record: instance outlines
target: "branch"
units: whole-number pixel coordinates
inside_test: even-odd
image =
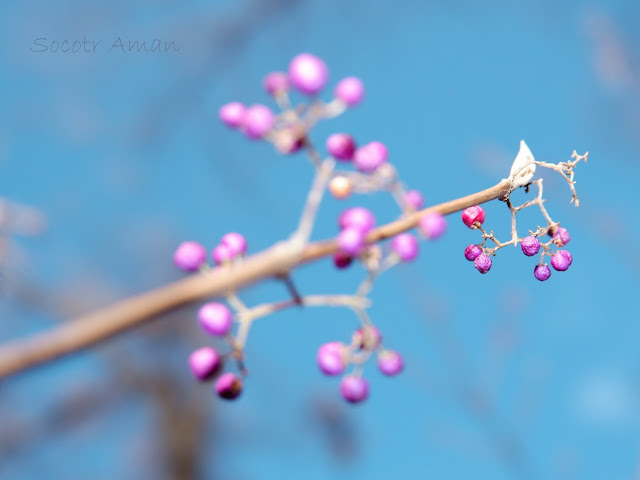
[[[325,240],[304,246],[294,241],[283,241],[234,265],[217,267],[206,273],[189,277],[125,300],[89,314],[77,317],[45,332],[0,346],[0,378],[6,377],[84,349],[140,325],[163,313],[201,299],[221,296],[265,279],[284,276],[299,266],[333,254],[338,250],[335,240]],[[491,188],[460,198],[427,208],[375,229],[367,237],[367,243],[375,243],[416,227],[420,218],[427,213],[435,212],[446,215],[496,199],[504,199],[513,189],[513,184],[507,180],[503,180]]]

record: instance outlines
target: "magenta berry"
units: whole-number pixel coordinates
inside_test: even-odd
[[[390,350],[386,350],[379,354],[377,364],[380,371],[387,376],[391,376],[396,375],[402,371],[404,366],[403,360],[401,356],[398,352]]]
[[[275,117],[271,109],[261,104],[257,104],[248,108],[245,115],[245,122],[244,127],[246,136],[251,139],[257,139],[261,138],[271,130],[275,122]]]
[[[481,226],[485,219],[485,212],[483,208],[477,205],[475,206],[469,207],[463,210],[462,215],[462,220],[465,225],[470,228],[476,228],[474,225],[477,221]]]
[[[347,227],[338,234],[337,243],[340,251],[347,255],[354,256],[358,255],[362,250],[366,243],[366,232],[357,227]]]
[[[405,193],[404,200],[405,206],[414,210],[422,209],[425,203],[424,199],[422,195],[419,191],[415,190],[410,190]]]
[[[289,90],[289,80],[287,74],[283,72],[271,72],[265,76],[263,81],[263,85],[266,91],[270,94],[275,96],[280,94],[285,93]]]
[[[474,261],[481,253],[482,255],[482,248],[477,245],[473,244],[467,246],[464,251],[464,255],[466,259],[470,261]]]
[[[217,351],[212,347],[202,347],[192,352],[189,358],[189,365],[194,376],[200,380],[207,380],[214,376],[219,370],[222,365],[221,357]]]
[[[491,259],[487,254],[481,253],[474,261],[474,265],[477,270],[482,274],[486,274],[490,269],[492,265]]]
[[[372,325],[368,325],[360,328],[355,331],[351,342],[358,348],[366,350],[374,350],[381,344],[382,340],[381,334],[378,328]]]
[[[570,236],[568,232],[565,228],[559,227],[554,234],[552,238],[553,242],[560,247],[566,246],[570,241]]]
[[[352,136],[345,133],[335,133],[328,137],[326,144],[326,148],[330,155],[341,161],[352,161],[356,147],[356,143]]]
[[[339,342],[330,342],[322,345],[318,350],[316,360],[321,371],[327,375],[334,376],[343,372],[347,364],[347,353],[344,345]]]
[[[347,77],[338,83],[334,91],[335,97],[341,100],[349,106],[355,106],[363,100],[365,91],[363,83],[358,77]]]
[[[198,319],[201,326],[207,333],[216,336],[224,336],[230,332],[233,322],[233,315],[230,309],[225,304],[214,302],[210,302],[201,306],[198,312]]]
[[[229,372],[221,375],[215,383],[215,390],[220,397],[224,399],[231,400],[238,398],[242,392],[243,386],[243,381],[233,373]]]
[[[434,212],[425,214],[421,217],[418,226],[420,231],[424,236],[426,238],[432,240],[436,239],[443,235],[446,230],[446,219],[441,214]]]
[[[572,255],[566,250],[559,250],[551,257],[551,264],[554,269],[558,271],[566,271],[572,263]]]
[[[207,256],[206,250],[200,243],[189,241],[180,243],[173,256],[174,263],[178,268],[184,271],[196,271],[206,262]]]
[[[340,387],[340,391],[343,398],[350,403],[358,403],[363,401],[368,397],[369,389],[368,382],[360,376],[352,375],[347,375],[341,380]]]
[[[327,66],[320,58],[308,53],[302,53],[293,58],[289,65],[288,72],[290,81],[293,86],[304,94],[315,95],[321,91],[327,83],[329,76],[329,72]]]
[[[539,252],[540,248],[540,243],[538,239],[534,236],[528,236],[523,238],[521,242],[521,246],[523,253],[527,256],[531,256],[535,255]]]
[[[370,173],[374,171],[382,165],[388,160],[388,151],[385,145],[381,142],[373,141],[357,149],[354,154],[353,161],[356,168],[360,171],[366,173]]]
[[[244,121],[246,116],[246,107],[242,103],[238,102],[232,102],[224,105],[219,109],[219,116],[220,120],[228,126],[232,128],[240,128],[244,125]]]
[[[408,262],[414,260],[418,256],[419,248],[418,241],[416,237],[408,233],[401,233],[394,237],[391,242],[391,249],[399,256],[402,261]]]
[[[543,264],[541,265],[537,265],[534,269],[534,277],[540,281],[546,281],[551,275],[551,271],[548,265],[547,264]]]
[[[371,211],[363,207],[353,207],[347,209],[342,212],[338,219],[338,224],[340,229],[345,229],[349,227],[354,227],[367,232],[375,227],[375,217]]]
[[[219,244],[213,249],[212,253],[212,257],[215,263],[219,265],[230,260],[234,257],[234,253],[228,246],[223,244]]]
[[[343,252],[337,251],[333,256],[334,265],[341,270],[350,266],[353,260],[353,256],[346,254]]]
[[[222,237],[220,244],[228,248],[232,256],[236,256],[238,255],[245,254],[247,250],[247,242],[245,238],[242,234],[235,232],[229,232]]]

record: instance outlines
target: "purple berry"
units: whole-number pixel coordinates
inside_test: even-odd
[[[464,255],[466,259],[470,261],[474,261],[481,253],[482,255],[482,249],[477,245],[473,244],[468,246],[467,246],[464,251]]]
[[[226,246],[229,250],[233,257],[234,256],[245,254],[247,250],[247,242],[245,238],[242,234],[235,232],[229,232],[222,237],[220,244]]]
[[[342,212],[338,219],[338,225],[340,229],[345,229],[351,227],[357,228],[367,232],[375,227],[375,217],[371,211],[363,207],[353,207],[347,209]]]
[[[567,245],[570,241],[570,236],[568,232],[565,228],[559,227],[553,235],[552,240],[557,246],[562,247]]]
[[[554,269],[558,271],[566,271],[572,263],[572,255],[566,250],[559,250],[551,257],[551,264]]]
[[[405,193],[404,200],[405,206],[414,210],[419,210],[423,207],[425,203],[424,199],[422,195],[419,191],[415,190],[410,190]]]
[[[353,257],[349,255],[339,251],[334,254],[333,257],[334,264],[337,268],[342,269],[349,267],[353,261]]]
[[[403,360],[400,354],[395,351],[391,350],[386,350],[379,354],[377,364],[380,371],[384,374],[388,376],[392,376],[400,373],[403,369],[404,365]]]
[[[541,265],[537,265],[534,269],[534,277],[540,281],[546,281],[551,275],[551,271],[548,265],[547,264],[543,264]]]
[[[220,120],[228,126],[235,129],[240,128],[244,125],[244,121],[246,116],[246,107],[242,103],[238,102],[232,102],[224,105],[219,109],[219,116]]]
[[[535,255],[539,252],[540,248],[540,243],[538,239],[534,236],[528,236],[523,238],[521,242],[521,246],[523,253],[527,256],[531,256]]]
[[[366,350],[374,350],[381,344],[382,340],[381,334],[378,328],[372,325],[368,325],[357,329],[353,334],[352,343],[358,348]]]
[[[335,133],[328,137],[326,144],[326,148],[330,155],[340,161],[352,161],[356,147],[356,143],[352,136],[345,133]]]
[[[207,256],[206,250],[200,243],[189,241],[180,243],[173,256],[174,263],[178,268],[184,271],[196,271],[206,262]]]
[[[270,94],[275,96],[280,94],[285,93],[289,90],[289,80],[286,73],[282,72],[271,72],[265,76],[263,81],[263,85],[266,91]]]
[[[491,258],[485,254],[481,253],[474,261],[474,265],[477,270],[482,274],[486,274],[490,269],[492,265]]]
[[[347,401],[351,403],[358,403],[363,401],[368,397],[369,389],[368,382],[360,376],[352,375],[347,375],[341,380],[340,389],[342,397]]]
[[[388,158],[388,151],[385,145],[381,142],[373,141],[357,149],[354,154],[353,161],[356,168],[360,171],[366,173],[370,173],[374,171],[386,162]]]
[[[213,347],[202,347],[192,352],[189,358],[189,365],[194,376],[200,380],[207,380],[214,376],[219,370],[222,365],[221,359],[219,354]]]
[[[359,228],[355,227],[347,227],[338,234],[337,239],[337,243],[340,251],[345,254],[353,256],[357,256],[363,249],[366,243],[366,232]]]
[[[308,53],[302,53],[293,58],[289,65],[288,71],[291,84],[301,92],[310,95],[315,95],[321,91],[327,83],[329,76],[327,65],[320,58]]]
[[[470,228],[475,228],[473,223],[478,222],[481,226],[485,219],[485,212],[483,208],[476,205],[467,208],[463,210],[462,215],[462,220],[465,225]]]
[[[347,77],[338,83],[334,91],[334,95],[349,106],[355,106],[363,100],[365,91],[363,83],[358,77]]]
[[[223,244],[219,244],[213,249],[212,253],[212,257],[214,261],[218,266],[230,260],[234,257],[234,253],[228,246]]]
[[[233,315],[230,309],[225,304],[214,302],[210,302],[201,306],[198,312],[198,319],[201,326],[207,333],[216,336],[225,336],[231,329],[233,322]]]
[[[426,238],[432,240],[436,239],[443,235],[446,229],[446,219],[440,214],[436,212],[432,212],[424,215],[420,218],[418,227],[420,231],[424,236]]]
[[[221,375],[217,380],[215,384],[215,390],[220,397],[224,399],[231,400],[238,398],[242,392],[243,386],[243,381],[230,371]]]
[[[416,237],[408,233],[402,233],[397,235],[392,239],[391,246],[392,250],[399,256],[402,261],[408,262],[414,260],[418,256],[419,248],[418,241]]]
[[[347,364],[347,359],[345,346],[339,342],[324,343],[318,350],[317,355],[317,363],[321,371],[327,375],[334,376],[343,372]]]
[[[245,117],[245,135],[251,139],[257,139],[261,138],[271,130],[275,122],[275,117],[270,108],[260,104],[251,106],[247,109]]]

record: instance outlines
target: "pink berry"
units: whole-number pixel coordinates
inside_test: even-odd
[[[327,83],[329,76],[327,65],[320,58],[308,53],[302,53],[293,58],[289,65],[288,71],[291,84],[297,89],[303,93],[310,95],[315,95],[321,91]]]
[[[481,253],[474,261],[474,265],[477,270],[482,274],[486,274],[490,269],[492,265],[491,258],[485,254]]]
[[[275,123],[275,117],[270,108],[260,104],[251,106],[247,109],[245,117],[245,135],[251,139],[257,139],[261,138],[269,132]]]
[[[340,251],[345,254],[352,256],[356,256],[361,253],[366,243],[366,232],[359,228],[355,227],[347,227],[338,234],[337,239],[337,243]]]
[[[327,375],[334,376],[343,372],[347,364],[347,359],[345,346],[339,342],[330,342],[322,345],[318,350],[316,360],[321,371]]]
[[[201,326],[207,333],[216,336],[225,336],[231,329],[233,322],[233,315],[230,309],[225,304],[214,302],[210,302],[201,306],[198,312],[198,319]]]
[[[229,232],[223,236],[221,240],[221,244],[227,247],[230,251],[233,256],[241,255],[246,253],[247,249],[247,242],[245,238],[242,234],[235,232]]]
[[[419,210],[423,207],[425,203],[424,199],[422,195],[419,191],[415,190],[410,190],[405,193],[404,200],[405,205],[409,208],[415,210]]]
[[[328,137],[326,144],[326,148],[330,155],[340,161],[352,161],[354,153],[356,149],[356,143],[352,136],[345,133],[335,133]]]
[[[353,161],[356,168],[360,171],[366,173],[370,173],[374,171],[382,165],[388,160],[388,151],[385,145],[381,142],[373,141],[357,149],[354,154]]]
[[[374,350],[381,344],[382,340],[381,334],[378,328],[372,325],[368,325],[360,328],[355,331],[353,335],[352,342],[358,348],[366,350]]]
[[[215,390],[220,397],[224,399],[231,400],[238,398],[242,392],[243,386],[243,381],[230,371],[221,375],[217,380],[215,384]]]
[[[289,88],[289,80],[286,73],[282,72],[271,72],[265,76],[263,81],[263,85],[266,91],[270,94],[275,96],[287,92]]]
[[[338,224],[340,229],[345,229],[349,227],[355,227],[367,232],[375,227],[375,217],[371,211],[363,207],[353,207],[347,209],[342,212],[338,219]]]
[[[342,269],[346,268],[350,266],[353,260],[352,256],[339,251],[334,254],[333,258],[334,264],[337,268]]]
[[[392,239],[391,246],[392,250],[399,256],[402,261],[408,262],[414,260],[418,256],[419,248],[418,241],[416,237],[408,233],[402,233],[397,235]]]
[[[424,236],[426,238],[432,240],[436,239],[443,235],[446,229],[446,219],[440,214],[436,212],[432,212],[424,215],[420,218],[418,227],[420,231]]]
[[[481,253],[482,255],[482,249],[477,245],[473,244],[468,246],[467,246],[464,251],[464,255],[466,259],[470,261],[474,261]]]
[[[531,256],[535,255],[539,252],[540,248],[540,243],[538,239],[534,236],[528,236],[523,238],[521,242],[521,246],[523,253],[527,256]]]
[[[387,376],[391,376],[395,375],[399,373],[403,370],[404,365],[403,360],[401,356],[398,352],[391,350],[386,350],[379,354],[377,364],[380,371]]]
[[[465,225],[470,228],[476,228],[473,223],[478,222],[481,226],[485,219],[485,212],[483,208],[477,205],[475,206],[469,207],[463,210],[462,215],[462,220]]]
[[[552,238],[553,242],[560,247],[566,246],[570,241],[570,236],[568,232],[565,228],[559,227],[554,234]]]
[[[228,246],[223,244],[219,244],[213,249],[212,253],[212,257],[214,261],[218,266],[230,260],[234,257],[234,253]]]
[[[180,243],[173,256],[174,263],[178,268],[184,271],[196,271],[206,262],[207,256],[206,250],[200,243],[189,241]]]
[[[200,380],[207,380],[214,376],[219,370],[222,365],[221,359],[219,354],[213,347],[202,347],[192,352],[189,358],[189,365],[194,376]]]
[[[572,263],[572,255],[566,250],[559,250],[551,257],[551,264],[554,269],[558,271],[566,271]]]
[[[242,103],[238,102],[232,102],[224,105],[219,109],[219,116],[220,120],[228,126],[232,128],[240,128],[244,125],[244,121],[246,116],[246,107]]]
[[[365,91],[363,83],[358,77],[347,77],[338,83],[334,91],[334,95],[349,106],[355,106],[363,100]]]
[[[368,382],[360,376],[352,375],[347,375],[341,380],[340,389],[342,397],[347,401],[351,403],[358,403],[363,401],[368,397],[369,389]]]
[[[534,269],[534,277],[540,281],[546,281],[551,275],[551,271],[547,264],[543,264],[541,265],[537,265]]]

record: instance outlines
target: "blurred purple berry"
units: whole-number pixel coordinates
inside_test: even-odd
[[[356,147],[356,143],[352,136],[345,133],[335,133],[328,137],[326,144],[326,148],[330,155],[341,161],[352,161]]]
[[[334,95],[349,106],[355,106],[363,100],[365,91],[363,83],[358,77],[347,77],[338,83],[334,91]]]
[[[423,215],[420,219],[418,227],[420,231],[424,236],[426,238],[432,240],[436,239],[443,235],[446,230],[446,219],[441,214],[434,212]]]
[[[244,125],[244,121],[246,116],[246,107],[242,103],[238,102],[232,102],[224,105],[219,109],[219,116],[220,120],[228,126],[235,129],[240,128]]]
[[[334,376],[343,372],[347,365],[346,350],[344,345],[339,342],[324,343],[318,350],[317,355],[317,363],[321,371],[327,375]]]
[[[542,264],[544,265],[537,265],[534,269],[534,277],[540,281],[546,281],[551,275],[551,271],[548,265],[546,264]]]
[[[419,210],[423,207],[425,203],[424,199],[422,195],[419,191],[415,190],[410,190],[405,193],[404,200],[406,206],[414,210]]]
[[[482,274],[486,274],[490,269],[492,265],[491,258],[485,254],[481,253],[474,261],[474,265],[477,270]]]
[[[357,228],[365,232],[369,231],[375,227],[375,217],[371,211],[363,207],[353,207],[347,209],[342,212],[338,219],[338,225],[340,229],[345,229],[351,227]]]
[[[337,243],[340,251],[351,256],[358,256],[365,246],[366,232],[359,228],[355,227],[347,227],[338,234],[337,239]]]
[[[358,403],[363,401],[368,397],[369,389],[368,382],[360,376],[352,375],[347,375],[341,380],[340,387],[340,391],[343,398],[350,403]]]
[[[220,397],[224,399],[231,400],[238,398],[242,392],[243,386],[243,381],[230,371],[221,375],[215,382],[215,390]]]
[[[570,241],[570,236],[568,232],[565,228],[559,227],[554,234],[552,238],[553,242],[560,247],[566,246]]]
[[[538,239],[534,236],[528,236],[523,238],[521,242],[521,246],[523,253],[527,256],[531,256],[535,255],[539,252],[540,248],[540,243]]]
[[[386,162],[388,158],[388,151],[385,145],[381,142],[373,141],[357,149],[356,150],[353,157],[353,161],[356,168],[360,171],[366,173],[370,173],[374,171]]]
[[[219,370],[222,364],[219,353],[213,347],[202,347],[192,352],[189,357],[189,365],[194,376],[201,380],[207,380],[214,376]]]
[[[394,237],[391,242],[391,249],[399,256],[402,261],[408,262],[414,260],[418,256],[419,250],[419,246],[417,238],[415,236],[408,233],[401,233]]]
[[[382,340],[381,334],[378,328],[372,325],[368,325],[357,329],[354,333],[352,340],[352,343],[360,349],[369,350],[373,350],[381,344]]]
[[[572,255],[566,250],[559,250],[551,257],[551,264],[554,269],[558,271],[566,271],[572,263]]]
[[[475,228],[473,223],[478,222],[481,226],[485,219],[485,212],[483,208],[476,205],[467,208],[463,210],[462,215],[462,220],[465,225],[470,228]]]
[[[334,264],[337,268],[342,269],[346,268],[350,266],[353,260],[352,256],[339,251],[334,254],[333,257]]]
[[[289,80],[287,74],[283,72],[271,72],[265,76],[263,81],[263,85],[266,91],[270,94],[275,96],[276,95],[287,92],[289,88]]]
[[[470,261],[474,261],[481,253],[482,255],[482,249],[477,245],[473,244],[468,246],[467,246],[464,251],[464,255],[466,259]]]
[[[398,352],[391,350],[386,350],[379,354],[377,364],[380,371],[387,376],[391,376],[395,375],[399,373],[403,370],[404,365],[403,360],[401,356]]]
[[[215,263],[219,265],[230,260],[234,257],[234,253],[228,246],[223,244],[219,244],[213,249],[212,253],[212,257]]]
[[[327,66],[320,58],[308,53],[302,53],[293,58],[289,65],[288,72],[291,84],[297,89],[303,93],[310,95],[315,95],[321,91],[327,83],[329,76],[329,72]]]
[[[198,319],[201,326],[207,333],[216,336],[224,336],[230,332],[233,322],[233,315],[230,309],[225,304],[214,302],[210,302],[201,306],[198,312]]]
[[[246,112],[244,127],[246,136],[251,139],[258,139],[262,137],[271,130],[275,122],[275,117],[270,108],[260,104],[249,107]]]
[[[222,237],[220,244],[226,246],[229,250],[233,257],[234,256],[245,254],[247,250],[247,242],[245,238],[242,234],[235,232],[229,232]]]
[[[184,271],[196,271],[206,262],[207,256],[206,249],[199,243],[191,241],[187,241],[181,243],[176,250],[173,257],[174,263],[178,268]]]

